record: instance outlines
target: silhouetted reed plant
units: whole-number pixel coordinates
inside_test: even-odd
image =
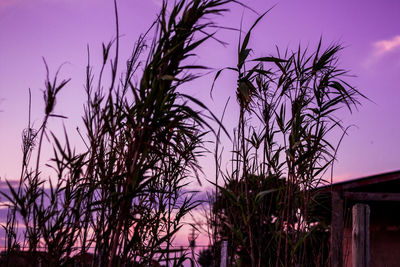
[[[188,189],[189,177],[195,177],[200,170],[197,159],[205,151],[204,136],[211,128],[207,122],[210,117],[221,128],[215,133],[216,193],[210,224],[213,232],[214,252],[206,254],[214,255],[214,266],[219,265],[220,244],[223,239],[229,240],[229,266],[324,266],[328,263],[329,235],[328,222],[323,221],[314,211],[319,186],[324,176],[333,163],[340,138],[333,140],[328,138],[329,134],[347,131],[336,114],[342,108],[352,109],[362,95],[344,80],[347,72],[337,67],[337,54],[343,48],[335,44],[323,50],[321,41],[314,52],[310,53],[305,49],[282,53],[278,50],[276,56],[251,59],[251,50],[248,46],[252,30],[266,13],[259,17],[239,45],[237,66],[228,68],[238,75],[236,93],[240,112],[234,136],[230,171],[222,172],[219,145],[220,130],[225,130],[219,120],[198,100],[179,91],[180,86],[198,77],[192,72],[207,67],[189,64],[187,59],[194,55],[197,47],[214,35],[208,31],[216,26],[207,16],[221,14],[229,3],[241,4],[234,0],[181,0],[168,7],[164,0],[159,16],[147,33],[139,37],[129,58],[122,63],[119,54],[119,29],[117,4],[115,0],[116,40],[103,45],[102,65],[98,74],[93,73],[89,50],[85,86],[87,98],[83,114],[84,129],[78,131],[86,147],[83,152],[76,152],[65,129],[64,137],[57,136],[48,129],[49,118],[61,117],[53,112],[58,94],[69,80],[50,79],[48,67],[44,93],[45,113],[40,128],[35,130],[29,119],[28,126],[23,132],[23,155],[20,181],[17,187],[8,182],[10,194],[3,192],[8,201],[9,208],[5,226],[5,248],[1,260],[3,265],[60,266],[141,266],[163,260],[168,265],[181,266],[186,256],[184,251],[177,257],[170,257],[170,252],[176,252],[172,241],[184,223],[182,219],[198,205]],[[46,136],[52,141],[54,156],[46,165],[54,170],[57,176],[44,179],[40,165],[43,140]],[[151,32],[154,36],[150,43],[146,43]],[[218,177],[223,177],[224,185],[219,185]],[[102,77],[109,72],[109,78]]]
[[[58,92],[67,85],[68,80],[59,81],[56,74],[52,81],[48,74],[44,89],[45,112],[43,122],[39,129],[34,129],[30,121],[23,133],[23,156],[21,176],[19,186],[15,188],[9,184],[10,194],[2,193],[9,201],[9,215],[5,226],[7,255],[2,258],[4,264],[16,264],[15,255],[32,266],[56,266],[78,264],[90,266],[130,266],[135,263],[144,264],[156,260],[179,266],[185,258],[185,252],[181,257],[170,259],[169,255],[174,237],[183,224],[182,218],[198,205],[187,188],[188,177],[196,174],[200,169],[197,160],[204,150],[202,137],[210,129],[202,113],[194,109],[195,104],[205,111],[207,109],[201,102],[178,91],[181,85],[196,78],[192,73],[192,69],[203,69],[203,66],[189,65],[187,59],[195,53],[195,49],[213,35],[206,32],[215,25],[206,16],[219,14],[225,11],[224,5],[234,1],[221,0],[189,1],[181,0],[170,6],[164,1],[159,15],[148,33],[139,38],[129,58],[122,65],[119,53],[119,30],[117,4],[115,0],[116,28],[116,40],[103,45],[103,64],[98,74],[93,73],[88,50],[85,88],[87,96],[83,118],[85,128],[79,131],[86,146],[84,152],[76,152],[68,137],[67,130],[64,137],[56,136],[47,127],[50,117],[60,117],[53,112]],[[55,171],[57,177],[43,178],[40,162],[40,157],[44,135],[52,140],[54,155],[47,165]],[[146,44],[147,35],[152,32],[154,37],[150,44]],[[27,248],[28,252],[18,251],[18,247]],[[111,79],[102,78],[109,71]],[[36,156],[36,160],[31,159],[34,151]]]
[[[217,194],[213,207],[214,240],[227,239],[229,244],[229,266],[325,266],[329,264],[329,225],[313,212],[318,194],[317,188],[324,182],[323,178],[334,162],[341,134],[345,134],[346,130],[337,114],[339,110],[345,108],[351,111],[358,103],[357,98],[363,96],[344,80],[348,73],[337,66],[338,52],[343,48],[339,45],[332,45],[323,50],[321,41],[313,52],[300,48],[292,52],[287,50],[282,54],[278,49],[276,56],[251,58],[252,51],[248,46],[252,30],[265,13],[254,24],[239,45],[237,66],[223,69],[217,72],[215,79],[225,70],[234,71],[238,76],[236,93],[240,111],[232,151],[232,170],[218,173],[224,180],[224,186],[216,186]],[[220,160],[216,160],[217,169],[221,170]],[[332,138],[332,132],[339,138]],[[214,265],[219,266],[218,258]]]

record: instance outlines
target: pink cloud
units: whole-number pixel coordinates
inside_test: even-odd
[[[385,54],[393,51],[397,48],[400,47],[400,35],[398,35],[388,40],[381,40],[374,43],[373,45],[375,49],[375,56],[381,56]]]
[[[400,50],[400,35],[397,35],[390,39],[376,41],[372,43],[372,50],[368,56],[366,58],[363,63],[364,68],[368,69],[383,58],[387,54],[395,52],[396,50]]]

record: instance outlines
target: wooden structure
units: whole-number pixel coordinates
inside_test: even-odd
[[[349,267],[353,266],[362,267],[400,266],[400,243],[400,171],[396,171],[338,183],[321,188],[322,195],[325,195],[325,201],[330,206],[331,220],[331,251],[330,255],[331,259],[331,267]]]
[[[370,225],[370,209],[369,205],[357,203],[358,204],[353,205],[352,210],[352,266],[359,266],[370,267],[370,231],[369,233]]]

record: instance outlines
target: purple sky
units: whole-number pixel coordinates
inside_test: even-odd
[[[382,1],[348,0],[325,1],[319,0],[285,0],[279,1],[249,0],[244,2],[260,12],[264,11],[277,4],[258,26],[249,45],[255,50],[255,56],[264,56],[274,52],[275,44],[283,49],[309,45],[311,50],[322,35],[326,45],[336,41],[341,43],[347,48],[341,53],[340,66],[350,70],[356,77],[350,79],[351,83],[374,102],[363,100],[363,106],[353,114],[343,113],[344,124],[355,124],[342,144],[335,169],[335,180],[346,179],[400,169],[400,158],[397,152],[400,147],[399,99],[400,71],[400,31],[399,27],[400,2],[393,0]],[[72,78],[71,82],[61,93],[57,105],[57,113],[69,117],[64,123],[71,134],[72,141],[78,146],[83,146],[74,129],[81,124],[84,99],[83,87],[86,61],[86,45],[89,45],[94,63],[101,57],[101,43],[115,38],[112,0],[37,0],[33,1],[13,0],[0,0],[0,177],[10,179],[18,177],[21,159],[21,131],[27,126],[28,108],[28,87],[32,90],[33,120],[36,127],[40,125],[43,110],[42,91],[46,72],[41,57],[45,57],[53,73],[62,63],[67,62],[62,69],[60,78]],[[154,18],[160,6],[160,0],[119,0],[122,54],[126,56],[139,34],[145,31]],[[234,65],[238,35],[231,31],[220,31],[217,36],[231,44],[226,48],[212,41],[199,50],[199,56],[193,61],[217,68]],[[226,98],[234,96],[235,78],[232,74],[223,74],[214,93],[214,101],[209,98],[212,75],[197,82],[194,88],[186,88],[187,92],[203,100],[214,111],[219,115]],[[221,25],[239,28],[243,9],[237,6],[232,8],[232,12],[217,20]],[[228,128],[237,118],[236,101],[231,101],[226,121]],[[248,28],[257,16],[249,11],[244,11],[244,30]],[[203,159],[205,174],[213,174],[212,159]],[[52,120],[50,127],[60,128],[63,123],[59,120]]]
[[[373,101],[363,101],[363,106],[352,115],[342,113],[345,124],[355,124],[341,145],[335,170],[336,179],[352,178],[392,170],[400,169],[400,159],[396,152],[400,146],[400,125],[397,118],[400,114],[399,93],[400,49],[399,11],[400,5],[397,1],[350,1],[346,0],[328,1],[313,0],[293,1],[282,1],[250,0],[244,2],[260,12],[277,4],[258,26],[254,32],[251,44],[256,56],[264,56],[274,52],[274,46],[296,48],[299,43],[312,49],[322,35],[326,45],[338,41],[347,48],[341,53],[340,65],[356,76],[349,81]],[[33,119],[35,127],[40,124],[42,112],[42,92],[45,70],[42,60],[44,56],[53,72],[65,61],[60,77],[73,79],[60,95],[56,111],[70,118],[64,122],[77,146],[82,145],[73,129],[81,124],[80,119],[84,98],[83,84],[86,59],[86,45],[90,46],[93,60],[100,59],[101,44],[115,37],[112,0],[38,0],[34,1],[2,0],[0,4],[0,153],[0,177],[9,179],[18,176],[21,154],[21,130],[26,127],[28,110],[28,88],[32,89]],[[149,26],[160,7],[160,0],[145,1],[131,0],[120,0],[119,5],[123,56],[127,54],[137,36]],[[231,31],[220,31],[217,36],[231,44],[226,48],[212,41],[199,50],[199,56],[194,61],[216,68],[234,65],[238,34]],[[223,75],[214,93],[214,100],[208,98],[212,75],[196,83],[196,89],[189,88],[185,90],[206,102],[218,115],[226,98],[234,95],[235,78],[232,74]],[[218,19],[221,25],[239,28],[243,8],[235,6],[231,12]],[[256,15],[247,10],[244,14],[244,30],[255,20]],[[237,110],[235,101],[231,101],[228,123],[235,121]],[[61,128],[61,120],[52,120],[50,127]],[[213,166],[204,166],[206,171]],[[204,160],[206,165],[211,161]]]

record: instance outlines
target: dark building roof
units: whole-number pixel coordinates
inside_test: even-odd
[[[400,210],[400,171],[394,171],[350,180],[336,183],[318,188],[318,192],[315,196],[315,204],[313,208],[313,212],[315,216],[329,223],[331,218],[332,202],[331,203],[332,192],[337,192],[345,202],[345,212],[349,212],[352,205],[356,203],[368,203],[376,216],[377,214],[382,219],[389,216],[391,221],[395,218],[396,223],[400,223],[400,214],[392,214],[396,211]]]
[[[348,191],[361,192],[359,191],[368,192],[400,192],[400,171],[394,171],[360,178],[349,180],[328,185],[319,188],[324,191]]]

